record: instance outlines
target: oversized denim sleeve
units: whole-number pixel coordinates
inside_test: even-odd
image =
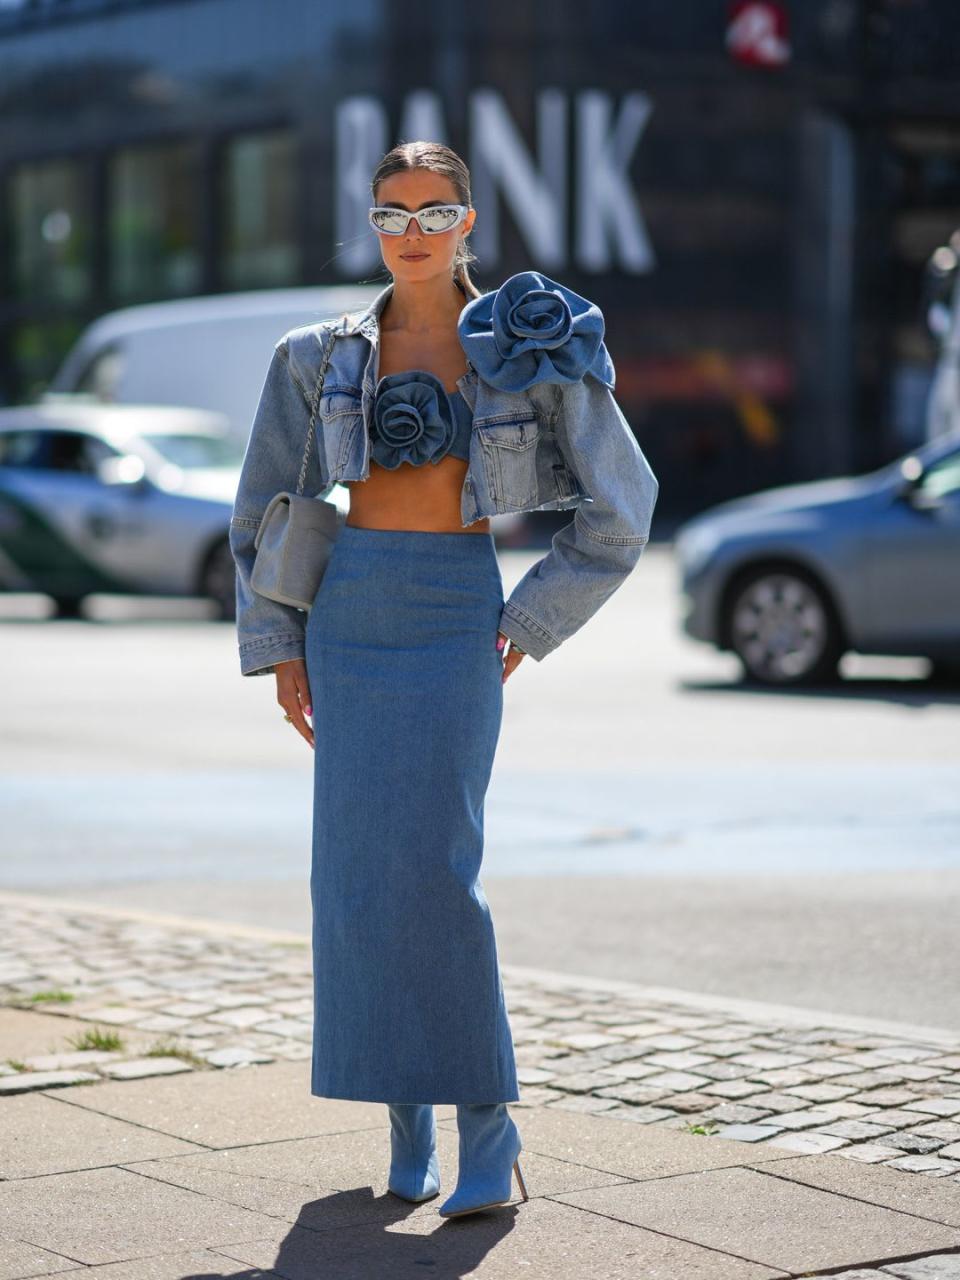
[[[503,606],[499,628],[538,662],[586,623],[632,572],[647,542],[660,485],[609,387],[589,374],[580,382],[563,387],[557,422],[557,440],[568,464],[589,496],[575,510],[573,519],[554,534],[550,550],[520,579]]]
[[[291,366],[286,337],[277,342],[265,379],[243,461],[228,538],[236,566],[236,626],[242,675],[268,675],[278,662],[304,657],[307,614],[298,608],[270,600],[253,591],[249,582],[256,553],[254,540],[266,506],[279,490],[295,491],[302,461],[310,419],[308,393]],[[317,447],[310,451],[303,492],[311,495],[322,488]],[[318,417],[314,430],[321,429]]]

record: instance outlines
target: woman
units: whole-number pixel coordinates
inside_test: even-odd
[[[513,1171],[527,1199],[518,1157],[523,1143],[506,1104],[519,1099],[514,1050],[501,983],[493,923],[481,883],[484,802],[501,725],[504,684],[527,654],[540,661],[589,617],[631,571],[646,541],[658,484],[610,393],[614,373],[602,340],[602,316],[594,305],[534,272],[511,278],[496,294],[481,294],[469,277],[467,240],[476,219],[463,160],[443,144],[411,141],[389,151],[373,174],[371,219],[392,283],[358,321],[293,329],[277,345],[247,450],[230,531],[238,575],[238,625],[242,674],[274,672],[285,717],[315,750],[312,895],[315,1014],[311,1091],[318,1096],[384,1101],[391,1121],[390,1191],[417,1202],[439,1194],[434,1104],[457,1104],[459,1181],[439,1212],[452,1217],[509,1202]],[[351,503],[305,626],[298,611],[254,595],[249,587],[254,535],[268,497],[290,484],[307,420],[316,419],[320,448],[310,461],[317,490],[348,483]],[[489,517],[498,511],[574,507],[577,515],[505,602]]]

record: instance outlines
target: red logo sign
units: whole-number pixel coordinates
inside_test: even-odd
[[[727,48],[735,59],[749,65],[768,67],[780,66],[790,61],[791,51],[788,35],[788,21],[785,6],[768,0],[735,0],[730,6],[726,37]]]

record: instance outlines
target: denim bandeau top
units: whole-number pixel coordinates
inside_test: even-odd
[[[470,444],[473,421],[473,412],[458,388],[451,397],[456,423],[456,431],[449,452],[455,456],[469,461]]]
[[[459,389],[449,394],[438,377],[425,370],[413,369],[381,377],[376,388],[371,426],[372,456],[374,461],[389,469],[396,469],[403,461],[417,466],[429,461],[435,463],[448,454],[468,461],[473,419],[473,413]]]

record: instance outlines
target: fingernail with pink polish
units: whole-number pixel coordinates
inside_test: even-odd
[[[497,637],[496,648],[501,651],[505,646],[505,639],[502,637]]]

